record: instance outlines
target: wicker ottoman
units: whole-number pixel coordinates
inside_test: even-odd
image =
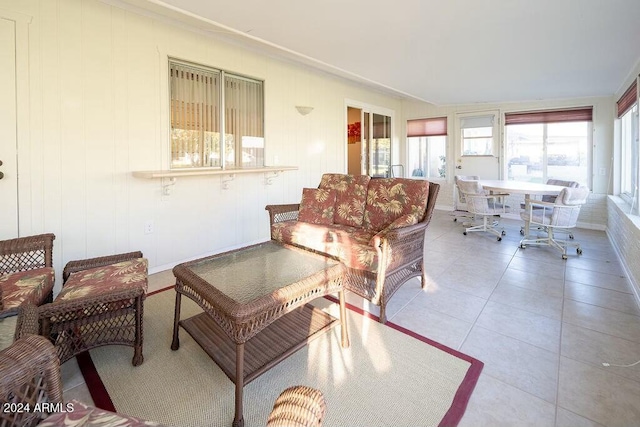
[[[39,307],[38,312],[41,334],[47,337],[55,345],[61,364],[80,353],[99,346],[116,344],[134,347],[133,365],[138,367],[143,361],[142,347],[143,343],[143,303],[146,296],[148,280],[148,263],[140,251],[130,253],[70,262],[66,265],[63,274],[63,289],[53,302]]]

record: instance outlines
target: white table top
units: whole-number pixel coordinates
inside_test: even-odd
[[[525,182],[509,180],[478,180],[485,190],[500,192],[531,195],[557,195],[566,187],[555,185],[551,185],[539,183]]]

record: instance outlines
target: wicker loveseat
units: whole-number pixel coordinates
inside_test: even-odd
[[[302,199],[300,204],[268,205],[265,209],[269,212],[271,239],[282,243],[290,244],[334,257],[346,264],[345,288],[380,306],[380,323],[386,323],[386,304],[399,287],[412,277],[420,276],[423,287],[425,283],[423,253],[425,232],[431,218],[439,189],[439,184],[427,181],[401,178],[372,179],[365,175],[324,174],[317,189],[303,189]]]

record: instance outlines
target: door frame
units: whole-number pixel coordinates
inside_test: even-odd
[[[391,142],[390,165],[393,165],[393,161],[400,158],[399,153],[399,145],[397,135],[398,127],[396,121],[396,114],[394,110],[388,108],[351,99],[345,98],[345,101],[343,111],[344,116],[343,120],[344,126],[343,141],[344,139],[344,160],[343,167],[344,173],[348,173],[348,138],[347,134],[348,116],[348,107],[359,109],[361,110],[361,123],[364,123],[363,117],[365,113],[378,114],[387,116],[391,118]],[[372,122],[370,121],[370,127],[372,126]],[[360,168],[362,171],[362,162]],[[371,136],[371,128],[369,134]],[[364,136],[364,131],[361,132]]]
[[[28,175],[21,166],[28,165],[27,159],[28,155],[27,147],[30,136],[29,121],[30,101],[29,38],[29,26],[33,20],[32,16],[17,12],[0,9],[0,19],[14,22],[15,66],[15,128],[16,154],[14,159],[2,158],[5,166],[1,169],[7,170],[6,165],[10,162],[15,162],[10,166],[16,175],[15,186],[16,222],[14,227],[8,227],[4,232],[10,235],[2,236],[8,238],[18,237],[26,233],[26,226],[25,221],[29,218],[27,214],[29,210],[20,194],[24,194],[25,180],[20,178]]]

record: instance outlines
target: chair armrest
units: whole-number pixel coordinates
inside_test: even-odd
[[[0,241],[0,274],[53,266],[52,252],[53,248],[53,241],[56,237],[51,233],[43,234]]]
[[[38,307],[32,304],[23,304],[18,309],[17,320],[14,339],[18,340],[29,335],[36,335],[40,333],[39,326]]]
[[[264,208],[269,212],[270,220],[270,225],[280,222],[291,220],[297,220],[300,203],[296,204],[269,205]]]
[[[0,401],[24,405],[28,404],[32,412],[36,403],[62,403],[62,384],[58,357],[54,347],[46,338],[36,335],[30,335],[16,341],[9,347],[0,352]],[[6,421],[10,425],[31,426],[35,425],[42,419],[42,412],[17,413],[1,411],[0,416],[0,424],[4,426]]]
[[[324,420],[326,409],[326,404],[323,394],[319,390],[305,386],[296,386],[285,389],[276,400],[267,422],[267,427],[284,427],[288,426],[311,427],[320,427]]]
[[[143,254],[139,251],[113,255],[88,259],[71,261],[66,264],[63,271],[63,286],[71,274],[77,272],[93,268],[105,266],[116,263],[133,259],[142,258]]]

